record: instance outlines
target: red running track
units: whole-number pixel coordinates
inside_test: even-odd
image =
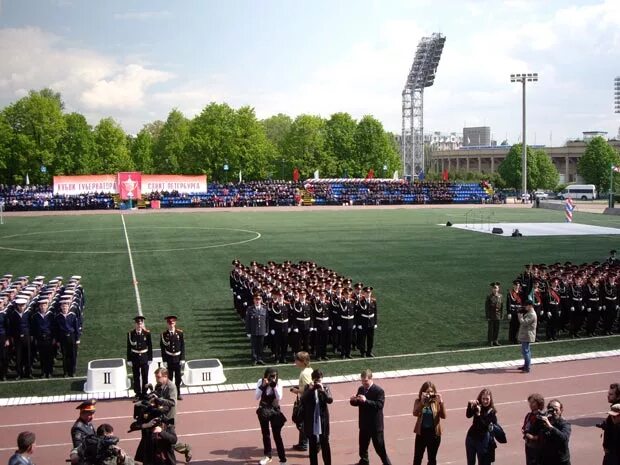
[[[483,387],[489,387],[493,393],[499,421],[508,435],[508,444],[497,446],[496,463],[508,465],[525,463],[520,428],[528,408],[526,397],[536,391],[547,399],[558,398],[564,403],[564,415],[572,425],[570,447],[573,464],[602,463],[601,430],[594,426],[608,411],[606,395],[610,383],[620,381],[620,357],[536,365],[530,374],[524,374],[513,369],[489,370],[383,380],[376,380],[386,391],[385,420],[385,435],[390,459],[394,465],[412,463],[414,418],[411,413],[413,402],[421,384],[428,379],[434,382],[443,396],[449,415],[443,423],[443,434],[437,462],[446,465],[466,465],[464,441],[470,421],[464,417],[467,400],[474,398]],[[255,412],[257,404],[251,391],[212,394],[188,395],[179,403],[177,431],[182,441],[193,445],[193,463],[201,465],[256,464],[262,455],[261,436]],[[0,429],[0,463],[6,463],[14,450],[17,433],[29,429],[38,435],[34,461],[38,465],[60,465],[67,458],[70,448],[70,428],[77,415],[75,403],[3,407]],[[349,405],[348,399],[357,389],[356,382],[330,385],[335,401],[330,410],[333,463],[340,465],[357,464],[357,410]],[[120,445],[133,456],[139,440],[139,433],[126,433],[131,419],[132,405],[129,400],[117,401],[99,401],[94,423],[111,423],[121,440]],[[310,463],[306,454],[289,449],[297,441],[297,431],[288,421],[283,432],[288,461],[292,465]],[[282,409],[290,419],[293,397],[286,391]],[[371,446],[370,463],[380,463]],[[274,449],[274,464],[278,460]]]

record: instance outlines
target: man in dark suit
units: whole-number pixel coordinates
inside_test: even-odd
[[[368,449],[371,439],[376,452],[382,460],[382,465],[392,465],[387,455],[384,439],[384,428],[383,409],[385,401],[385,394],[382,388],[373,383],[371,369],[364,369],[361,374],[361,380],[362,384],[358,389],[356,395],[350,398],[350,404],[359,408],[359,452],[360,460],[357,465],[369,465]]]
[[[180,388],[181,382],[181,366],[185,360],[184,332],[176,327],[177,316],[170,315],[165,318],[167,325],[167,329],[161,334],[160,345],[162,359],[166,364],[170,377],[169,379],[175,383],[177,390],[177,400],[182,400]]]

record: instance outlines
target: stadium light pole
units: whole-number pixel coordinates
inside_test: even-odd
[[[538,82],[538,73],[523,73],[521,74],[511,74],[510,77],[512,83],[517,82],[522,84],[522,159],[522,199],[524,194],[527,194],[527,155],[526,132],[526,82]]]

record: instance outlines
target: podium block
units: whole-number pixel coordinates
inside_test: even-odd
[[[87,380],[84,386],[84,392],[88,393],[105,392],[115,392],[128,390],[130,386],[130,380],[128,379],[125,364],[125,360],[120,357],[115,359],[103,359],[90,361],[88,365]]]
[[[225,382],[226,380],[223,370],[223,366],[218,359],[200,359],[198,360],[191,360],[186,362],[184,370],[183,382],[187,386],[194,386],[220,384]]]

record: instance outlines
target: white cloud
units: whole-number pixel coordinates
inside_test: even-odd
[[[114,13],[114,19],[119,20],[139,21],[143,21],[155,19],[162,19],[167,18],[171,16],[170,12],[166,10],[160,11],[137,11],[118,13]]]

